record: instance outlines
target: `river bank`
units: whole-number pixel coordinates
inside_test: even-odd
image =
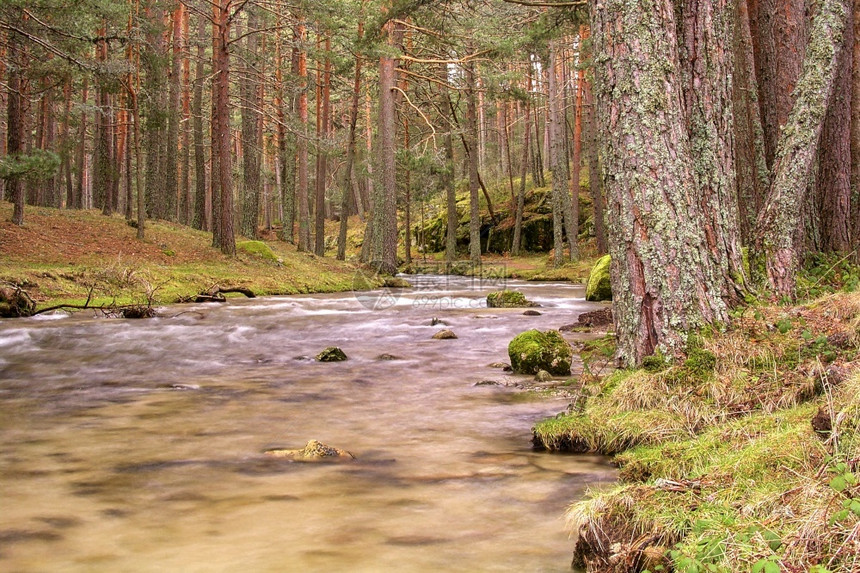
[[[574,503],[567,512],[569,528],[577,537],[573,565],[586,571],[615,572],[663,571],[732,573],[737,571],[844,573],[860,571],[860,433],[860,292],[837,292],[791,306],[754,304],[737,311],[731,329],[704,334],[692,341],[687,361],[675,365],[649,359],[642,369],[618,371],[606,377],[582,376],[580,393],[566,412],[535,425],[535,441],[550,450],[612,455],[621,470],[618,484],[591,491],[585,500]]]

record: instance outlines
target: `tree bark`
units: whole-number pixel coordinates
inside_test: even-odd
[[[320,256],[325,256],[325,233],[326,187],[328,167],[328,143],[330,116],[330,95],[331,73],[331,62],[329,54],[331,47],[331,39],[327,36],[324,43],[325,57],[321,77],[320,93],[321,97],[318,101],[318,112],[321,108],[322,115],[318,115],[318,126],[317,169],[315,185],[315,255]]]
[[[860,264],[860,0],[854,0],[852,7],[853,17],[853,32],[854,36],[852,76],[851,112],[851,159],[852,169],[851,173],[852,201],[852,227],[853,231],[852,242],[855,253],[855,260]]]
[[[602,178],[600,170],[598,150],[599,144],[595,105],[590,81],[586,79],[584,83],[584,104],[586,115],[584,122],[584,135],[586,142],[586,151],[589,174],[589,193],[591,198],[593,211],[594,229],[598,254],[604,254],[608,252],[608,245],[605,210],[605,198],[603,193]]]
[[[178,158],[179,144],[181,89],[182,33],[181,23],[184,4],[178,3],[171,17],[172,28],[171,61],[168,90],[167,128],[165,167],[164,175],[165,187],[161,191],[163,215],[171,220],[177,220],[178,199],[179,191],[179,163]]]
[[[717,268],[713,279],[719,283],[722,296],[730,305],[740,299],[745,279],[738,231],[739,223],[734,158],[734,122],[732,105],[734,60],[733,55],[733,5],[727,0],[684,0],[682,10],[683,32],[680,61],[683,72],[684,107],[695,178],[706,241]]]
[[[303,23],[299,23],[296,28],[296,41],[298,45],[298,59],[297,64],[299,88],[298,103],[299,132],[297,146],[297,172],[296,191],[298,207],[299,232],[298,251],[310,251],[310,218],[308,188],[308,104],[307,91],[308,87],[307,72],[307,63],[305,47],[306,39],[306,28]]]
[[[794,296],[794,289],[799,260],[799,243],[797,236],[801,209],[819,147],[819,140],[837,74],[837,63],[845,32],[846,14],[845,4],[840,0],[822,0],[812,22],[803,70],[795,91],[795,103],[781,136],[775,157],[772,183],[764,206],[757,220],[755,247],[752,259],[753,279],[760,283],[766,281],[775,295],[790,298]]]
[[[520,172],[520,183],[517,198],[515,214],[515,224],[511,251],[513,256],[519,256],[521,251],[521,236],[525,198],[526,182],[528,172],[530,152],[531,118],[531,112],[530,107],[532,86],[531,63],[529,63],[526,81],[526,91],[527,97],[524,108],[524,122],[523,141],[522,160]]]
[[[611,190],[609,230],[614,313],[618,343],[617,360],[623,366],[639,365],[643,358],[659,350],[670,357],[684,353],[688,333],[706,324],[728,320],[727,308],[721,297],[720,285],[714,283],[715,264],[702,227],[703,216],[699,204],[683,107],[682,84],[674,8],[670,0],[659,0],[631,3],[620,0],[605,0],[593,5],[592,24],[594,52],[595,85],[606,188]]]
[[[459,218],[457,213],[454,168],[454,157],[452,132],[454,128],[453,121],[451,117],[451,104],[448,83],[448,64],[440,64],[440,94],[441,98],[440,113],[443,122],[444,134],[443,138],[444,164],[441,180],[446,199],[446,237],[445,260],[449,265],[457,260],[457,230],[459,223]]]
[[[854,40],[852,15],[850,2],[845,2],[846,13],[843,44],[839,49],[835,82],[824,122],[819,149],[817,184],[818,211],[820,215],[820,235],[822,250],[830,252],[847,252],[851,246],[851,101],[852,97],[851,88]]]
[[[17,33],[10,31],[8,53],[10,68],[8,76],[7,99],[7,132],[6,153],[11,157],[22,154],[24,150],[24,117],[26,94],[26,81],[23,74],[27,64],[27,58],[23,39],[18,37]],[[24,224],[24,210],[25,198],[23,181],[18,177],[11,177],[6,180],[6,196],[13,204],[12,223],[20,226]]]

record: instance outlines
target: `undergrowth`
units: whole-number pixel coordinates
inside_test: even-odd
[[[584,379],[580,397],[568,411],[534,426],[536,441],[551,450],[613,454],[620,468],[620,482],[606,489],[592,490],[584,500],[571,505],[567,523],[578,538],[573,564],[590,571],[789,572],[846,573],[860,571],[860,438],[857,433],[860,410],[860,293],[850,292],[853,270],[820,281],[831,293],[795,306],[751,306],[736,312],[732,326],[724,332],[707,332],[690,339],[687,360],[673,364],[658,357],[639,368]],[[816,293],[816,278],[805,277],[806,292]]]

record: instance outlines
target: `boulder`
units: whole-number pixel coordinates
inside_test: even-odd
[[[438,339],[442,340],[449,339],[455,339],[457,338],[456,334],[452,331],[448,329],[444,329],[435,333],[432,337],[434,339]]]
[[[540,311],[533,310],[527,310],[523,312],[524,317],[525,316],[541,316],[542,313],[538,312]]]
[[[553,375],[569,375],[572,358],[572,349],[557,330],[543,332],[536,330],[529,330],[518,335],[510,343],[508,349],[513,371],[520,374],[535,374],[542,369]]]
[[[335,362],[347,360],[347,357],[343,350],[338,347],[332,346],[321,351],[316,357],[316,360],[320,362]]]
[[[264,453],[271,456],[288,458],[298,461],[327,461],[350,460],[355,458],[350,452],[324,444],[316,440],[310,440],[303,449],[280,449],[278,448],[267,450]]]
[[[518,291],[505,290],[489,293],[487,296],[487,304],[488,308],[520,308],[538,306],[534,303],[527,300],[524,294]]]
[[[413,286],[410,282],[402,278],[398,277],[388,277],[384,279],[383,286],[390,288],[412,288]]]
[[[595,302],[612,300],[612,294],[610,280],[610,264],[611,260],[610,255],[605,255],[599,259],[591,271],[588,280],[586,288],[586,300]]]

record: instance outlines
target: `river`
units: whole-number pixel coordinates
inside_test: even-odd
[[[529,379],[488,366],[507,359],[507,343],[528,328],[558,328],[597,306],[583,301],[583,287],[560,283],[506,283],[542,305],[540,316],[525,316],[522,309],[486,309],[485,294],[499,287],[466,277],[411,276],[413,290],[234,299],[224,304],[169,306],[157,318],[144,320],[103,319],[85,312],[0,321],[0,570],[8,572],[303,571],[568,571],[573,545],[564,528],[563,511],[587,486],[614,479],[613,469],[600,457],[557,455],[531,451],[531,427],[536,420],[564,410],[569,401],[564,395],[528,393],[512,385]],[[297,463],[263,454],[268,448],[301,447],[311,438],[350,451],[357,459],[342,463]],[[350,360],[320,364],[312,356],[331,344],[343,348]],[[430,337],[443,327],[455,331],[457,340],[435,340]],[[431,326],[434,316],[449,324]]]

